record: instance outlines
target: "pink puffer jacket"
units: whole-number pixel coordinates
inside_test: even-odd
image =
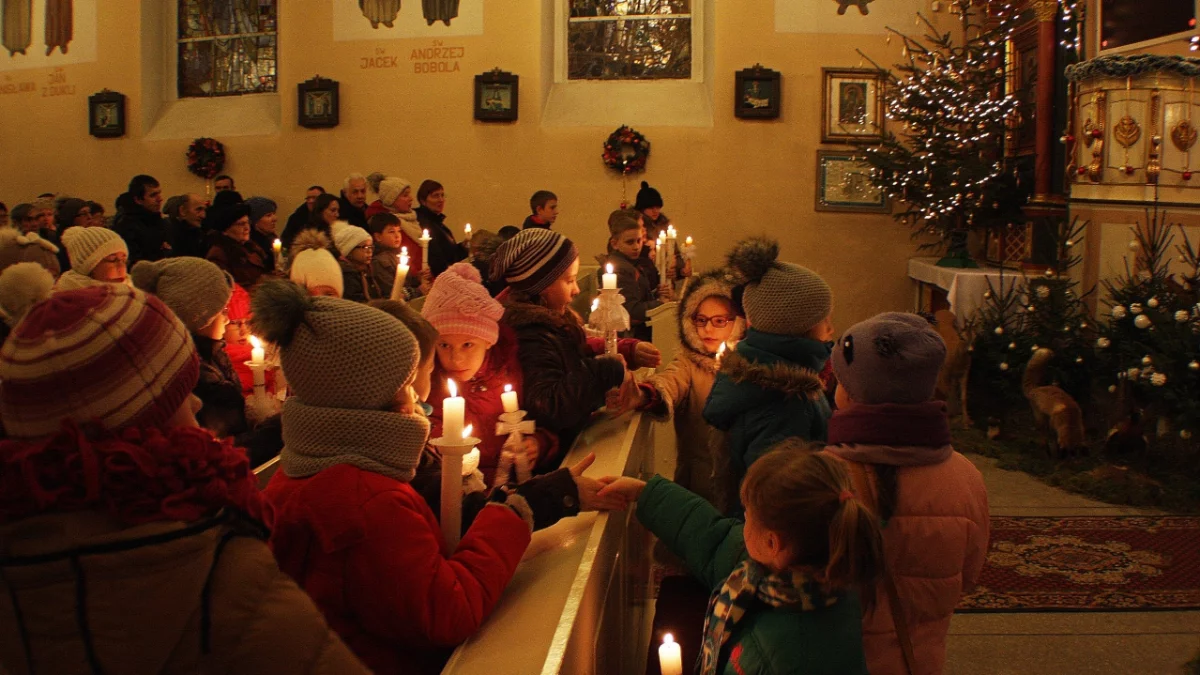
[[[913,645],[916,667],[912,675],[937,675],[943,672],[946,656],[946,639],[951,616],[964,591],[973,588],[987,555],[990,527],[986,489],[981,474],[971,462],[948,446],[942,448],[920,447],[910,448],[858,444],[830,446],[824,451],[851,463],[863,464],[866,472],[851,471],[857,495],[877,494],[873,464],[897,465],[898,495],[895,513],[883,529],[886,563],[895,581]],[[863,637],[869,672],[873,675],[907,675],[885,588],[881,583],[877,589],[875,607],[864,614]],[[863,486],[864,477],[872,484]]]

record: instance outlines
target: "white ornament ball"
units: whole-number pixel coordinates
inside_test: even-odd
[[[1068,240],[1065,242],[1067,247],[1070,248],[1074,247],[1076,243],[1074,240]]]
[[[1143,313],[1143,308],[1141,303],[1131,303],[1129,307],[1129,311],[1133,314],[1137,315]]]
[[[1008,349],[1012,350],[1016,348],[1016,346],[1017,346],[1015,342],[1013,342],[1008,345]]]
[[[1027,309],[1027,311],[1031,313],[1036,311],[1036,307],[1033,305],[1029,305],[1026,309]]]
[[[997,335],[1003,335],[1005,331],[1003,327],[999,326],[995,328],[994,333]]]
[[[1035,344],[1031,346],[1031,352],[1035,353],[1040,349],[1039,345]]]
[[[1118,305],[1113,307],[1111,311],[1111,315],[1113,319],[1123,319],[1127,314],[1125,307],[1120,305]]]
[[[1128,249],[1135,251],[1139,249],[1141,244],[1136,240],[1131,240],[1128,245]]]
[[[1174,316],[1175,320],[1180,323],[1185,323],[1190,320],[1190,315],[1187,311],[1183,310],[1178,310]]]
[[[1193,361],[1188,364],[1188,368],[1193,371],[1200,371],[1200,362],[1196,361]]]
[[[1038,287],[1036,292],[1038,297],[1044,299],[1049,297],[1051,292],[1049,287],[1044,285]]]
[[[1143,357],[1142,362],[1143,365],[1147,366],[1152,364],[1152,360],[1150,356],[1149,357],[1148,355]]]
[[[983,295],[984,299],[989,299],[993,296],[992,295],[991,291],[985,291]]]
[[[1167,375],[1160,373],[1154,373],[1150,378],[1152,385],[1160,387],[1165,385],[1167,381]]]
[[[1007,362],[1003,362],[999,364],[999,368],[1001,371],[1005,371],[1009,370],[1010,366]]]
[[[1106,337],[1102,337],[1097,340],[1097,347],[1104,349],[1108,348],[1111,344],[1111,340]]]
[[[1126,372],[1126,376],[1130,379],[1137,379],[1141,373],[1140,369],[1135,367],[1133,368],[1129,368]]]
[[[1179,434],[1181,439],[1186,440],[1191,439],[1193,434],[1190,430],[1186,429],[1182,429]]]
[[[1151,327],[1151,321],[1148,316],[1143,314],[1136,317],[1134,324],[1137,328],[1141,329],[1145,329]]]
[[[1084,358],[1080,356],[1075,359],[1076,364],[1080,364],[1084,363]]]
[[[1151,308],[1157,308],[1160,304],[1158,299],[1155,297],[1153,297],[1148,300],[1146,304]]]

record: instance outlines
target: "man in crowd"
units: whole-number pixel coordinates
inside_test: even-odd
[[[289,216],[284,229],[292,228],[294,230],[303,226],[309,219],[314,205],[317,198],[326,192],[322,186],[318,185],[313,185],[307,189],[305,201]]]
[[[117,199],[118,210],[113,229],[126,243],[129,251],[128,265],[131,269],[137,261],[145,260],[153,261],[172,256],[171,245],[167,238],[167,232],[161,212],[163,198],[160,183],[150,175],[136,175],[129,183],[128,190]]]
[[[352,173],[345,179],[339,202],[339,218],[364,229],[368,228],[365,212],[367,204],[367,180],[362,174]]]
[[[39,228],[39,220],[38,215],[33,205],[28,203],[21,203],[14,206],[11,212],[11,221],[14,227],[18,229],[23,233],[27,233],[31,231],[37,231]]]
[[[214,187],[216,192],[229,191],[235,191],[234,179],[228,175],[218,175],[214,181]]]
[[[186,194],[175,197],[168,201],[167,211],[169,240],[174,256],[205,257],[208,248],[202,224],[207,212],[207,201],[199,194]]]

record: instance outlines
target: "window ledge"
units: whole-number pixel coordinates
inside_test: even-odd
[[[188,139],[203,136],[219,137],[280,134],[281,128],[281,100],[279,94],[253,94],[241,96],[179,99],[164,103],[162,108],[146,136],[146,140]]]
[[[644,126],[713,127],[713,111],[710,88],[703,82],[684,81],[680,82],[648,81],[637,82],[574,81],[553,84],[545,105],[542,120],[542,127],[607,126],[617,124]]]

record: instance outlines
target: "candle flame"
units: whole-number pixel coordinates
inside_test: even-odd
[[[606,265],[606,272],[609,274],[613,274],[613,265],[610,263]]]
[[[253,348],[259,349],[262,348],[262,343],[260,339],[252,335],[248,338]]]
[[[510,384],[506,384],[503,390],[507,393],[512,391],[512,385]]]
[[[670,633],[665,633],[663,640],[664,644],[669,644],[675,642],[673,635]]]
[[[719,363],[725,352],[727,348],[726,342],[722,342],[719,346],[716,355],[716,359]]]
[[[462,438],[465,439],[470,437],[473,430],[473,425],[468,425],[464,429],[462,433]]]
[[[457,397],[457,387],[453,379],[447,379],[447,387],[451,398]]]
[[[600,297],[599,299],[598,297],[593,300],[592,307],[591,306],[592,312],[598,311],[597,310],[600,302]]]
[[[465,232],[469,235],[472,229],[472,228],[470,223],[465,224]]]
[[[428,228],[423,230],[422,238],[429,238],[429,232]]]
[[[691,236],[687,236],[685,240],[685,245],[689,246],[693,245],[693,239]]]
[[[274,241],[274,246],[279,247],[282,245],[281,240],[277,237]]]
[[[406,246],[402,246],[401,253],[401,255],[407,256],[408,255],[408,251]]]

